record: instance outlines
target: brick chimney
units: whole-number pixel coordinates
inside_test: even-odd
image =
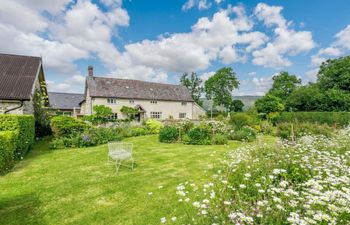
[[[88,67],[88,76],[91,77],[93,76],[93,67],[94,66],[90,65]]]

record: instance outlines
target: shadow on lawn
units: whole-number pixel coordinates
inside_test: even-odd
[[[13,224],[27,224],[25,225],[32,224],[41,225],[46,224],[43,219],[43,215],[40,209],[41,201],[33,194],[28,194],[24,195],[16,196],[12,198],[6,198],[0,199],[0,224],[8,225]]]

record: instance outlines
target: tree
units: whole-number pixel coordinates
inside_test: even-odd
[[[233,100],[231,105],[230,107],[230,111],[237,112],[241,112],[243,111],[244,103],[240,100]]]
[[[212,100],[213,102],[213,107],[218,106],[223,106],[227,109],[229,109],[233,102],[232,95],[233,90],[239,86],[239,82],[236,77],[236,75],[232,68],[228,67],[223,67],[225,68],[220,69],[211,77],[205,82],[204,87],[205,92],[207,98]]]
[[[97,124],[104,123],[108,122],[113,114],[112,109],[110,107],[102,105],[95,105],[93,108],[94,112],[92,121]]]
[[[325,62],[321,64],[320,69],[317,76],[318,76],[318,84],[322,90],[326,90],[336,88],[334,89],[339,89],[343,90],[350,91],[350,56],[346,56],[348,57],[341,57],[337,59],[328,60]]]
[[[343,90],[337,89],[330,89],[325,92],[326,100],[327,111],[349,111],[350,109],[350,97],[349,93]]]
[[[286,100],[286,109],[289,111],[327,111],[326,101],[324,92],[323,92],[319,89],[317,85],[313,84],[308,85],[300,87],[293,92]]]
[[[266,115],[270,113],[279,112],[283,111],[285,107],[284,106],[281,99],[275,96],[271,95],[267,95],[263,97],[258,99],[255,103],[255,106],[258,112],[261,113],[266,114]]]
[[[190,92],[193,99],[198,105],[202,106],[203,102],[200,99],[202,92],[203,94],[202,80],[198,77],[196,73],[192,72],[190,76],[188,73],[184,73],[181,77],[180,79],[180,83],[187,88]]]
[[[268,92],[267,94],[273,95],[280,98],[280,99],[284,100],[296,89],[301,85],[301,79],[297,78],[298,77],[294,75],[290,75],[288,72],[282,71],[277,75],[272,78],[273,79],[273,83],[272,87]]]

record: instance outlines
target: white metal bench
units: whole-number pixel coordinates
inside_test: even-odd
[[[134,161],[133,158],[132,152],[133,148],[133,144],[132,143],[120,142],[109,142],[108,145],[108,152],[107,161],[109,164],[110,160],[111,160],[115,161],[116,165],[116,173],[118,173],[120,165],[121,166],[125,166],[130,168],[133,170]],[[123,161],[131,161],[131,166],[122,164]]]

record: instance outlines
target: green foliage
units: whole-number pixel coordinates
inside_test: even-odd
[[[168,143],[172,143],[177,141],[179,137],[179,133],[178,129],[174,126],[164,126],[164,127],[160,129],[159,136],[159,141],[161,142]]]
[[[159,121],[154,119],[148,119],[146,122],[146,126],[148,130],[149,130],[151,134],[158,134],[160,130],[163,126],[162,122]]]
[[[228,139],[226,135],[220,134],[215,134],[212,139],[212,144],[217,145],[223,145],[228,143]]]
[[[271,95],[267,95],[263,97],[258,99],[255,103],[255,106],[258,112],[266,115],[272,112],[280,112],[284,110],[284,106],[282,100],[279,98],[275,96]]]
[[[292,139],[292,137],[297,138],[306,135],[323,135],[328,137],[332,136],[334,130],[333,128],[326,125],[322,125],[309,123],[281,123],[277,125],[277,136],[278,136],[284,139]]]
[[[350,56],[345,56],[347,57],[341,57],[337,59],[332,59],[328,60],[321,65],[318,74],[318,81],[317,79],[318,84],[322,90],[326,90],[336,88],[334,89],[339,89],[347,91],[350,91]]]
[[[110,119],[113,114],[112,109],[110,107],[102,105],[95,105],[93,108],[94,113],[93,116],[93,123],[96,124],[102,124],[107,122],[111,120],[112,119]]]
[[[289,122],[302,123],[308,122],[310,123],[327,124],[331,126],[335,125],[345,127],[343,126],[348,126],[350,122],[350,113],[348,112],[284,112],[282,113],[281,113],[277,120],[277,123]]]
[[[230,107],[230,111],[237,112],[241,112],[243,111],[244,103],[240,100],[233,100]]]
[[[261,121],[259,125],[260,127],[260,132],[262,132],[264,134],[271,135],[273,133],[274,129],[272,125],[273,124],[271,124],[267,121]]]
[[[248,141],[248,142],[252,141],[256,139],[256,131],[253,129],[249,127],[243,127],[243,128],[236,131],[231,132],[229,137],[230,137],[231,140],[244,141]]]
[[[325,108],[325,98],[324,93],[316,86],[318,85],[309,85],[307,86],[303,86],[297,89],[287,98],[286,103],[286,107],[287,111],[323,111]]]
[[[0,131],[0,174],[2,174],[7,171],[11,169],[14,163],[14,156],[16,148],[15,144],[18,137],[18,133],[17,135],[15,131]]]
[[[230,116],[230,124],[234,126],[235,129],[240,129],[245,126],[250,126],[254,124],[257,122],[253,117],[246,113],[232,113]]]
[[[284,100],[296,89],[301,85],[301,79],[297,78],[297,76],[295,75],[291,75],[287,72],[283,71],[278,74],[279,75],[273,76],[273,83],[272,88],[268,91],[267,95],[272,95]]]
[[[190,92],[193,100],[199,105],[202,106],[203,102],[200,99],[201,95],[203,92],[202,81],[198,76],[196,73],[192,72],[190,76],[188,73],[185,73],[181,76],[180,81],[181,85],[185,86]]]
[[[138,109],[132,108],[134,107],[122,106],[122,109],[121,107],[120,112],[128,116],[129,119],[134,119],[135,115],[135,114],[139,113]]]
[[[34,108],[35,128],[35,133],[37,137],[41,137],[49,135],[52,133],[50,125],[50,113],[48,109],[48,97],[45,90],[46,88],[45,84],[41,84],[41,87],[42,91],[37,90],[34,94],[33,101]]]
[[[145,135],[150,134],[150,133],[146,127],[140,126],[135,126],[130,128],[131,130],[131,136],[141,136]]]
[[[221,69],[220,69],[211,77],[205,82],[204,87],[207,99],[211,99],[213,102],[214,107],[217,106],[223,106],[228,109],[232,106],[232,94],[233,90],[239,86],[239,82],[233,69],[229,67],[225,67]]]
[[[186,144],[199,145],[207,145],[211,144],[211,141],[210,132],[207,128],[198,126],[193,128],[188,132],[186,137],[183,138],[183,142]]]
[[[34,117],[30,115],[9,115],[5,114],[7,115],[0,115],[0,131],[16,131],[18,134],[15,141],[15,145],[16,149],[15,154],[15,158],[20,158],[22,157],[30,150],[34,143],[35,135],[35,126]]]
[[[51,119],[51,126],[53,133],[54,136],[58,138],[59,137],[68,137],[68,138],[76,136],[76,135],[81,133],[90,126],[84,122],[78,119],[68,116],[56,116]]]

